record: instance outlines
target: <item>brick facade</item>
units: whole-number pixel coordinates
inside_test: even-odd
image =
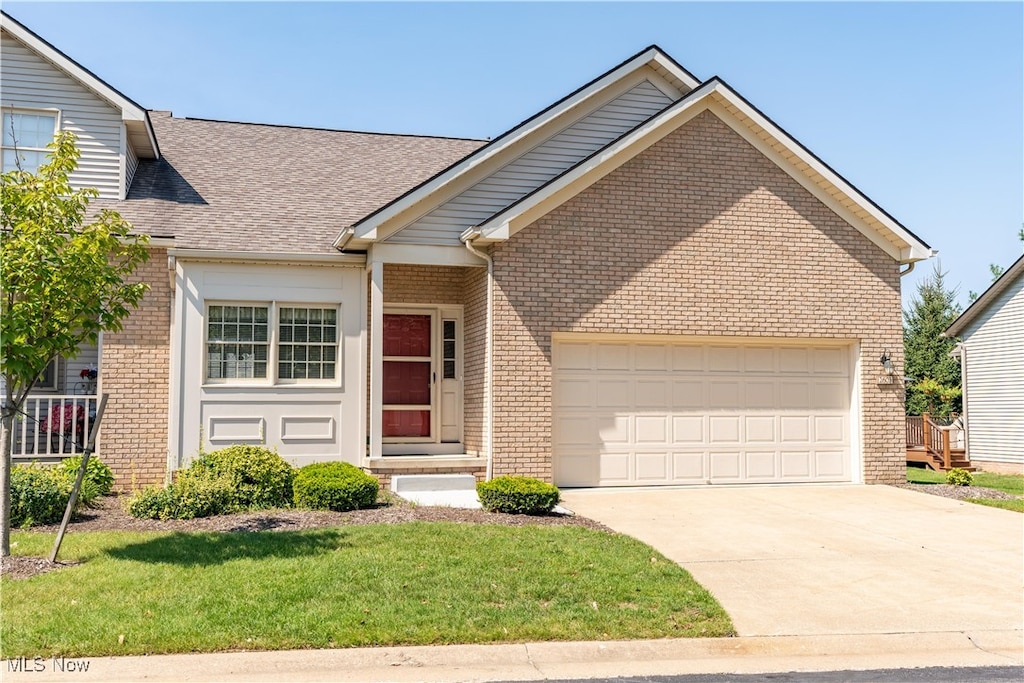
[[[98,450],[100,458],[113,469],[116,477],[115,487],[124,491],[135,485],[163,483],[167,474],[168,437],[168,408],[170,369],[170,320],[173,296],[168,279],[166,249],[152,248],[150,259],[137,270],[132,279],[148,283],[150,287],[137,310],[128,317],[121,332],[103,334],[101,348],[100,392],[108,393],[109,397],[101,427]]]
[[[493,250],[495,277],[494,325],[495,475],[517,473],[551,480],[551,338],[553,332],[646,333],[707,336],[854,339],[860,341],[862,432],[865,482],[897,482],[904,477],[903,393],[901,385],[877,386],[878,356],[888,350],[897,369],[903,367],[899,264],[834,213],[710,112],[705,112]]]

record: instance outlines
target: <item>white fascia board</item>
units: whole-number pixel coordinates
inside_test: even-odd
[[[559,117],[645,65],[655,62],[692,87],[699,85],[690,75],[681,70],[659,50],[652,47],[612,70],[564,100],[528,120],[420,186],[405,196],[353,225],[355,240],[376,240],[378,228],[418,203],[422,202],[463,176],[471,172]],[[334,246],[339,248],[345,236],[344,230],[335,240]]]
[[[385,263],[446,266],[463,266],[478,267],[487,265],[485,261],[469,252],[464,246],[399,244],[384,242],[373,244],[368,251],[367,262],[372,263],[380,262]]]
[[[158,156],[158,150],[146,110],[109,85],[5,13],[0,18],[0,24],[4,30],[58,68],[63,71],[110,104],[121,111],[122,120],[127,122],[134,121],[142,122],[146,127],[153,146],[153,153]]]
[[[947,337],[961,336],[968,326],[1008,287],[1019,277],[1024,276],[1024,256],[1021,256],[987,289],[955,320],[949,326],[940,336]]]
[[[174,256],[179,261],[212,261],[246,263],[314,264],[321,265],[352,266],[366,266],[366,255],[333,253],[319,254],[280,252],[249,252],[241,251],[174,248],[168,250],[168,256]]]

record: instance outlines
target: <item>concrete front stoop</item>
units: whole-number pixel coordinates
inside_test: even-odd
[[[476,492],[476,478],[470,474],[436,474],[432,475],[417,474],[413,475],[394,475],[391,479],[391,492],[417,505],[477,509],[482,508]]]

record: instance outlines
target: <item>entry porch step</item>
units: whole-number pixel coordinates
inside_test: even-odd
[[[397,475],[391,477],[391,491],[397,495],[418,505],[476,509],[481,507],[476,491],[476,477],[471,474],[423,474]]]

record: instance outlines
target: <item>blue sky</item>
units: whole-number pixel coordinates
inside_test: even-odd
[[[968,290],[981,291],[990,283],[989,263],[1009,266],[1023,251],[1017,236],[1024,220],[1024,5],[1020,3],[731,3],[470,3],[29,3],[4,1],[7,12],[143,106],[184,116],[359,130],[492,138],[651,43],[656,43],[702,80],[717,74],[939,252],[942,267],[966,304]],[[903,281],[905,302],[932,265],[925,262]]]

